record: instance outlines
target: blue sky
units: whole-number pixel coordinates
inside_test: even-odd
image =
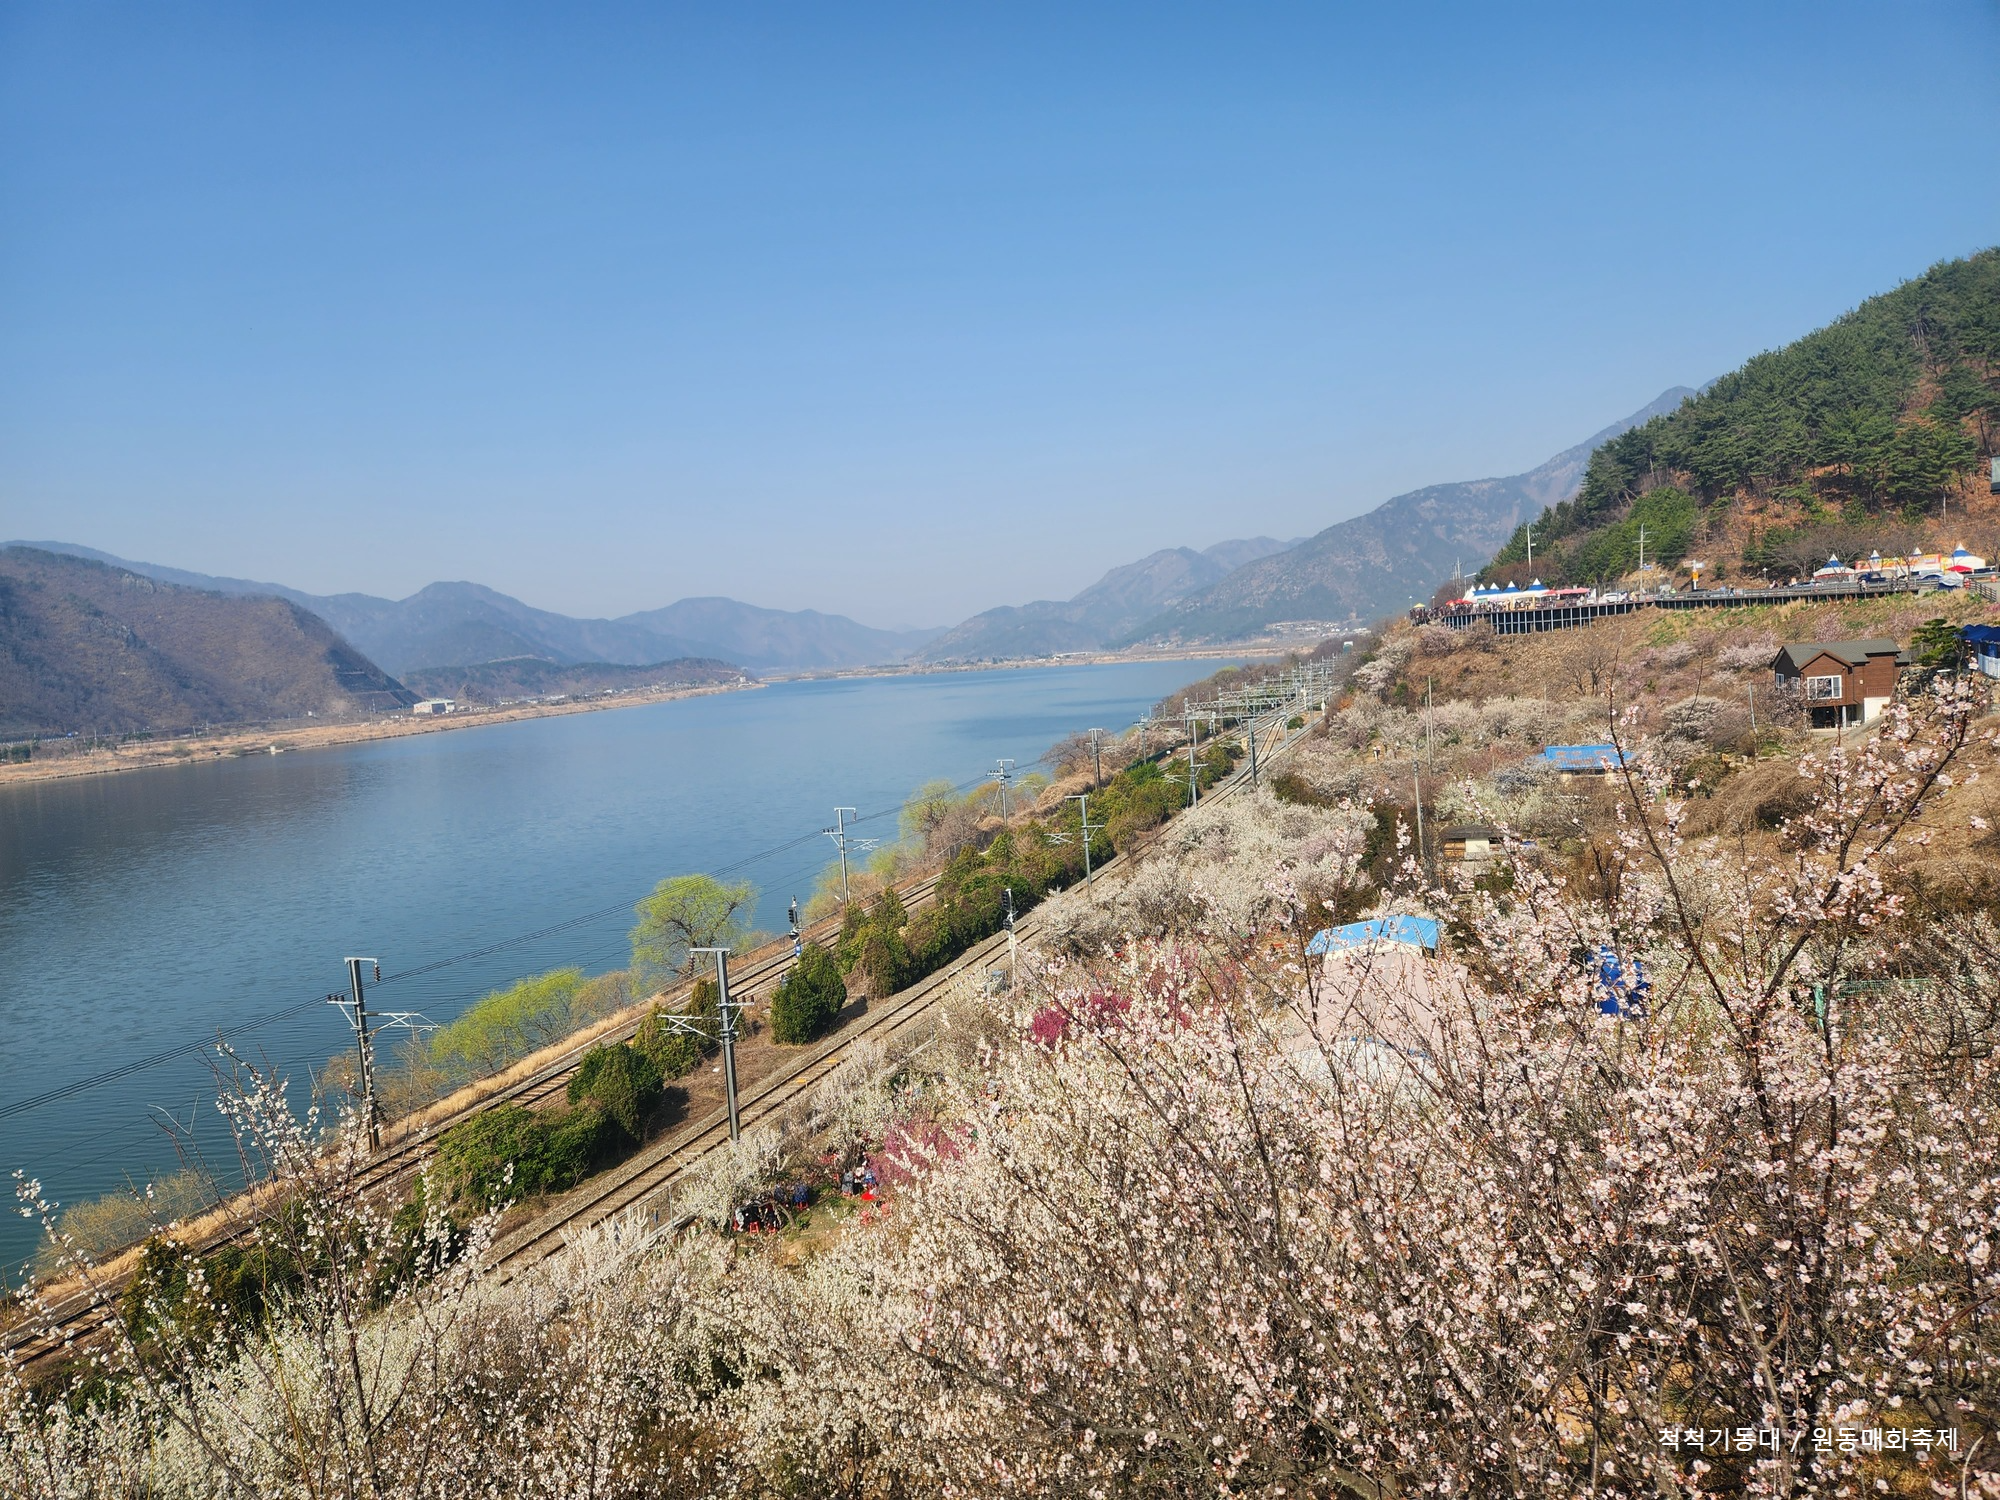
[[[181,567],[400,596],[435,578],[471,578],[571,614],[615,614],[702,592],[849,613],[872,624],[947,623],[992,604],[1066,594],[1157,546],[1311,532],[1420,484],[1523,470],[1678,383],[1698,383],[1938,261],[2000,240],[1991,148],[2000,137],[2000,8],[1993,4],[1441,6],[124,6],[66,2],[0,5],[0,536],[55,537]]]

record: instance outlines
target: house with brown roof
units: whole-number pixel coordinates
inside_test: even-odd
[[[1796,691],[1814,729],[1840,729],[1873,721],[1894,698],[1899,671],[1899,647],[1893,640],[1873,638],[1847,641],[1799,643],[1782,647],[1771,665],[1777,689]]]

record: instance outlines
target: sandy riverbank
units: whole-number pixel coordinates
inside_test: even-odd
[[[301,720],[278,727],[223,729],[207,734],[130,742],[111,748],[0,765],[0,786],[206,762],[255,754],[286,753],[547,717],[642,705],[758,687],[762,683],[750,682],[671,689],[638,691],[556,704],[518,705],[502,708],[470,708],[448,715],[420,716],[406,713],[355,720],[320,722]]]

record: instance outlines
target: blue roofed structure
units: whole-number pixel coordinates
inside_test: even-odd
[[[1985,675],[2000,678],[2000,625],[1975,624],[1962,628],[1961,635],[1970,650],[1970,665]]]
[[[1380,946],[1392,946],[1416,948],[1433,953],[1438,949],[1439,925],[1435,920],[1403,915],[1397,915],[1358,922],[1340,927],[1321,930],[1309,942],[1307,954],[1321,955],[1370,950]]]
[[[1624,755],[1615,744],[1603,744],[1549,746],[1542,751],[1539,758],[1547,768],[1569,775],[1583,774],[1588,775],[1604,774],[1624,766]]]

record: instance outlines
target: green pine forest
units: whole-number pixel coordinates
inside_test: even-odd
[[[1784,536],[1811,530],[1924,521],[1956,501],[1968,479],[1991,458],[2000,421],[2000,248],[1945,262],[1784,348],[1757,356],[1678,408],[1601,445],[1592,456],[1580,491],[1573,499],[1545,510],[1533,524],[1533,573],[1551,584],[1607,584],[1639,566],[1639,528],[1645,527],[1646,560],[1672,566],[1721,527],[1732,504],[1751,498],[1789,523],[1783,531],[1756,527],[1730,554],[1711,558],[1723,570],[1751,574],[1775,562]],[[1495,557],[1487,576],[1526,576],[1529,530],[1524,525]]]

